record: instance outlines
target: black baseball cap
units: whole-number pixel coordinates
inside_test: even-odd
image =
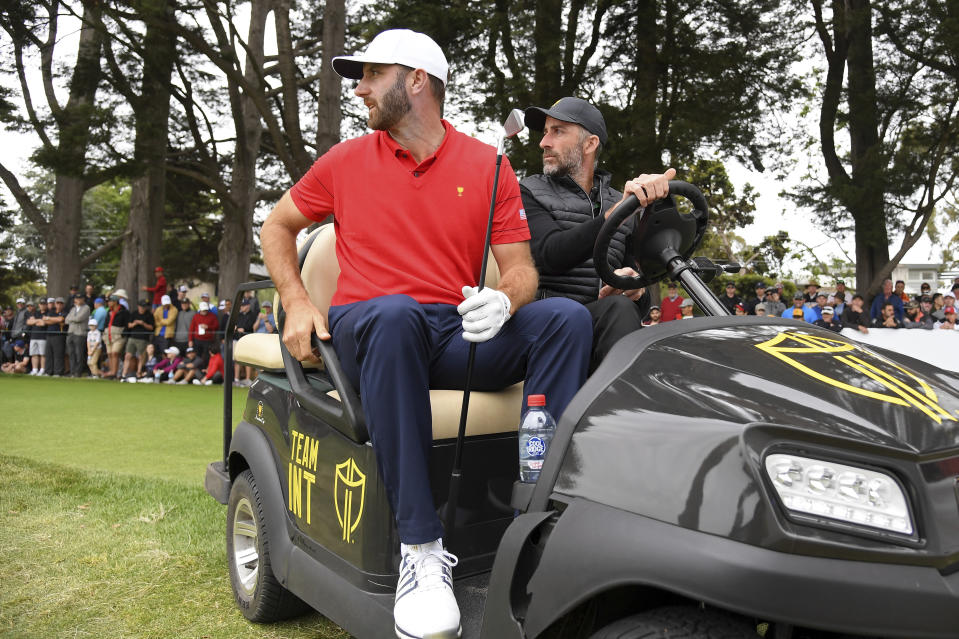
[[[524,124],[531,130],[540,131],[545,130],[545,121],[547,116],[566,122],[578,124],[584,127],[588,132],[597,136],[604,146],[607,142],[607,133],[605,121],[599,109],[585,100],[574,97],[563,97],[548,108],[530,107],[525,110]]]

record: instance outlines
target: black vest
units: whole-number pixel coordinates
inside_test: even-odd
[[[544,209],[550,212],[563,230],[592,220],[596,215],[601,215],[622,198],[622,193],[610,187],[610,173],[598,169],[594,174],[594,193],[598,197],[590,197],[571,177],[554,178],[539,174],[526,177],[521,183]],[[603,284],[593,265],[593,259],[589,258],[565,273],[557,275],[543,274],[542,264],[536,264],[540,271],[538,298],[557,297],[567,297],[584,304],[596,300]],[[609,250],[609,263],[615,269],[624,266],[627,237],[632,231],[635,218],[631,217],[614,233]],[[533,236],[531,240],[534,257],[541,253],[537,248],[538,237]],[[592,208],[598,198],[598,213]]]

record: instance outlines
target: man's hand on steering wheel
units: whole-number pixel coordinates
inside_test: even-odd
[[[325,320],[320,312],[307,298],[307,300],[294,302],[284,309],[286,314],[282,338],[284,343],[294,358],[300,361],[318,361],[320,354],[313,349],[311,341],[311,334],[315,331],[320,340],[326,341],[331,338]]]
[[[624,187],[624,193],[621,202],[631,194],[635,194],[641,207],[645,207],[657,200],[665,198],[669,194],[668,182],[676,176],[675,168],[670,168],[661,174],[642,174],[631,180],[627,181]],[[604,214],[607,218],[616,207],[612,207]]]
[[[600,290],[598,296],[599,300],[612,295],[622,295],[627,297],[634,302],[639,300],[645,292],[645,288],[626,290],[615,288],[606,283]],[[629,267],[625,267],[614,270],[614,274],[619,275],[630,276],[634,277],[640,275],[635,270]]]

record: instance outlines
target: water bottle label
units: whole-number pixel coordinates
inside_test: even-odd
[[[529,439],[526,444],[526,451],[529,456],[534,457],[542,457],[546,451],[546,443],[539,437],[534,436]]]
[[[526,464],[530,470],[541,470],[544,463],[542,459],[531,459],[526,461]]]

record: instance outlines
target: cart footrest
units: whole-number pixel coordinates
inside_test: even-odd
[[[228,503],[231,486],[231,482],[229,474],[224,461],[221,460],[208,464],[205,475],[204,486],[207,492],[220,503],[225,505]]]

